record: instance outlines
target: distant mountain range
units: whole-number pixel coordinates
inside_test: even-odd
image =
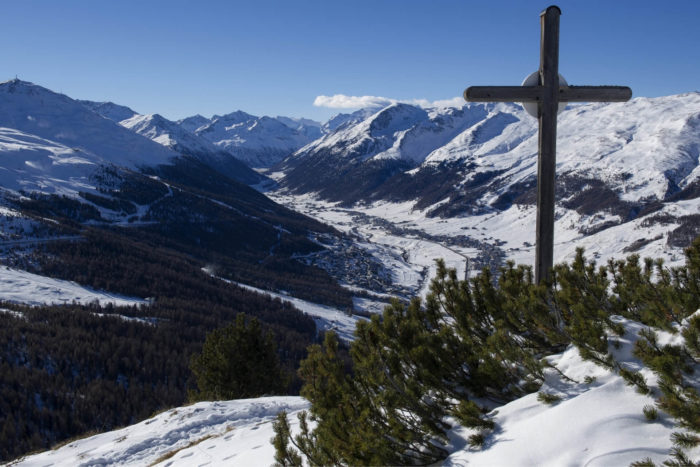
[[[26,216],[42,231],[81,230],[88,227],[110,229],[118,226],[126,236],[137,232],[158,247],[166,246],[198,258],[203,266],[214,261],[227,265],[230,278],[246,277],[261,286],[277,281],[273,288],[297,289],[304,281],[290,283],[282,264],[288,261],[310,278],[320,273],[329,283],[334,282],[325,272],[303,265],[292,258],[293,254],[323,249],[308,238],[311,233],[331,233],[334,229],[279,205],[248,185],[270,186],[273,182],[212,143],[159,115],[141,115],[116,104],[78,101],[28,82],[14,80],[0,84],[0,202],[19,216]],[[335,285],[338,302],[346,306],[350,296]],[[0,228],[3,237],[9,233]]]
[[[376,202],[407,202],[430,217],[459,217],[502,213],[514,206],[534,207],[536,197],[537,123],[518,104],[466,104],[461,107],[426,108],[402,103],[337,116],[322,124],[304,119],[256,117],[241,111],[210,118],[196,115],[174,123],[157,114],[144,116],[118,104],[76,101],[30,83],[14,80],[0,85],[0,165],[0,185],[12,192],[70,196],[97,209],[91,218],[120,222],[148,221],[153,211],[114,189],[139,174],[178,176],[178,181],[208,191],[207,177],[222,176],[266,191],[276,184],[250,167],[275,167],[277,183],[293,194],[313,193],[316,197],[348,206]],[[677,227],[664,240],[679,248],[700,232],[700,220],[685,208],[674,211],[670,205],[700,198],[700,93],[656,98],[636,98],[624,104],[584,104],[571,106],[558,117],[557,207],[577,214],[577,234],[585,236],[633,221],[640,225],[673,224]],[[183,167],[201,167],[184,177]],[[108,202],[94,197],[107,195]]]
[[[516,104],[467,104],[460,108],[423,108],[405,104],[394,104],[358,121],[345,124],[299,150],[281,164],[284,174],[279,183],[293,193],[316,193],[320,198],[348,205],[378,201],[411,202],[415,208],[427,210],[429,216],[451,217],[503,212],[514,204],[532,206],[536,199],[537,121]],[[636,98],[624,104],[586,104],[571,106],[559,116],[557,150],[557,205],[588,217],[578,228],[583,232],[591,232],[617,225],[660,211],[666,204],[700,198],[700,93],[655,98]],[[700,233],[700,219],[685,217],[677,219],[686,232],[674,245],[688,244],[688,238]]]

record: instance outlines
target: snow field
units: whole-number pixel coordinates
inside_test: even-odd
[[[459,427],[452,431],[452,446],[460,448],[451,454],[446,463],[451,466],[475,465],[564,466],[625,466],[648,457],[658,464],[667,458],[672,445],[670,436],[674,428],[674,421],[660,411],[657,421],[647,421],[642,411],[645,405],[654,405],[654,398],[639,394],[618,375],[581,358],[576,348],[570,347],[563,353],[547,359],[574,382],[566,380],[553,370],[547,370],[546,382],[539,391],[561,396],[561,401],[549,405],[537,400],[537,392],[500,407],[491,413],[499,428],[487,438],[485,450],[473,450],[466,447],[466,438],[475,431]],[[609,349],[617,361],[630,370],[639,370],[644,367],[631,353],[642,325],[619,317],[627,332],[620,340],[618,350],[611,344]],[[642,373],[652,389],[659,393],[655,375],[649,370],[643,368]],[[589,385],[584,381],[585,377],[595,378]]]
[[[146,305],[146,301],[140,298],[128,297],[103,291],[99,291],[79,285],[75,282],[55,279],[0,265],[0,300],[29,305],[62,304],[75,302],[85,304],[95,302],[104,305],[110,303],[116,306]]]
[[[240,465],[245,466],[265,466],[274,464],[274,450],[269,440],[273,437],[272,423],[279,411],[288,411],[291,427],[298,429],[296,413],[308,407],[308,402],[298,397],[278,396],[243,400],[204,402],[168,410],[137,424],[117,430],[74,441],[56,449],[19,459],[11,465],[40,467],[115,466],[121,465],[138,466],[158,465],[172,467]]]

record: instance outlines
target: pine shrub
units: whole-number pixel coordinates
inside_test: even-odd
[[[545,404],[551,405],[561,401],[561,396],[555,394],[543,392],[539,392],[537,398],[537,400]]]
[[[469,446],[473,448],[478,449],[482,448],[485,443],[485,437],[484,433],[480,432],[479,433],[473,434],[468,437],[468,442]]]
[[[645,405],[643,408],[643,413],[647,421],[656,421],[658,418],[658,411],[655,406],[649,405]]]
[[[224,400],[255,397],[263,395],[280,393],[286,385],[286,380],[281,371],[275,344],[271,333],[264,334],[260,322],[254,318],[247,321],[245,314],[238,314],[234,323],[222,328],[216,329],[207,335],[201,353],[193,356],[191,360],[191,369],[196,378],[198,391],[192,391],[189,397],[193,400]]]
[[[640,260],[635,256],[603,266],[585,260],[581,249],[571,264],[556,265],[550,284],[534,284],[531,268],[510,263],[501,268],[497,282],[487,270],[467,281],[458,281],[454,270],[448,270],[443,261],[437,261],[437,273],[424,303],[416,298],[409,303],[394,302],[379,316],[358,324],[350,349],[351,363],[348,369],[339,357],[337,336],[327,333],[324,345],[313,345],[299,372],[304,382],[301,394],[312,403],[309,413],[300,413],[300,433],[292,437],[285,416],[276,421],[274,442],[280,465],[297,465],[303,457],[311,465],[412,465],[436,463],[445,458],[449,417],[454,417],[467,427],[481,430],[469,439],[470,446],[482,446],[487,432],[496,426],[476,402],[480,397],[501,404],[540,389],[546,371],[559,371],[543,358],[574,344],[582,357],[619,374],[642,394],[651,393],[642,373],[620,366],[608,349],[613,343],[607,336],[622,336],[625,330],[614,314],[648,325],[637,344],[634,352],[659,378],[658,407],[676,419],[686,433],[674,435],[675,447],[666,465],[681,465],[689,459],[683,450],[698,443],[700,430],[700,396],[690,383],[689,373],[700,358],[700,314],[690,317],[700,306],[700,237],[688,250],[686,267],[666,269],[661,261]],[[653,329],[674,330],[683,324],[684,345],[659,346]],[[540,391],[537,400],[553,404],[561,397]],[[643,409],[648,420],[658,416],[654,406]],[[633,465],[654,465],[649,458]],[[596,378],[586,377],[585,384],[591,384]]]

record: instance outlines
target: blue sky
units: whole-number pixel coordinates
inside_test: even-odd
[[[179,0],[61,1],[22,0],[3,3],[0,18],[0,81],[19,77],[75,98],[112,101],[129,106],[141,113],[159,113],[172,120],[199,113],[208,117],[240,109],[256,115],[284,115],[322,120],[347,109],[315,106],[314,102],[335,105],[353,105],[353,99],[316,99],[320,96],[372,96],[400,100],[443,100],[459,97],[466,86],[519,84],[539,63],[539,13],[551,3],[535,1],[401,0],[183,1]],[[561,8],[560,70],[570,84],[610,84],[631,86],[635,96],[658,96],[700,90],[700,1],[623,1],[569,0],[556,2]]]

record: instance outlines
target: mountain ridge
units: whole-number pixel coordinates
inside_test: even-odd
[[[318,192],[323,199],[348,203],[386,199],[410,200],[391,188],[414,184],[414,199],[421,207],[426,205],[425,193],[420,188],[420,173],[430,171],[437,184],[454,178],[451,188],[445,190],[444,200],[458,201],[465,187],[470,188],[472,199],[469,204],[459,203],[463,211],[498,209],[506,195],[514,200],[523,195],[518,186],[531,183],[535,174],[537,147],[537,123],[517,104],[467,104],[461,108],[429,109],[423,113],[416,106],[413,120],[403,127],[397,121],[398,109],[412,108],[407,103],[388,107],[360,122],[340,128],[299,150],[282,163],[284,173],[283,186],[297,193]],[[570,107],[559,116],[557,177],[600,180],[623,202],[641,202],[661,201],[697,182],[699,177],[698,150],[700,139],[696,130],[700,119],[700,93],[687,94],[660,98],[637,98],[625,104],[583,104]],[[376,173],[381,182],[351,196],[333,185],[360,184],[369,173]],[[399,174],[401,183],[391,178]],[[477,197],[475,187],[483,192]]]

